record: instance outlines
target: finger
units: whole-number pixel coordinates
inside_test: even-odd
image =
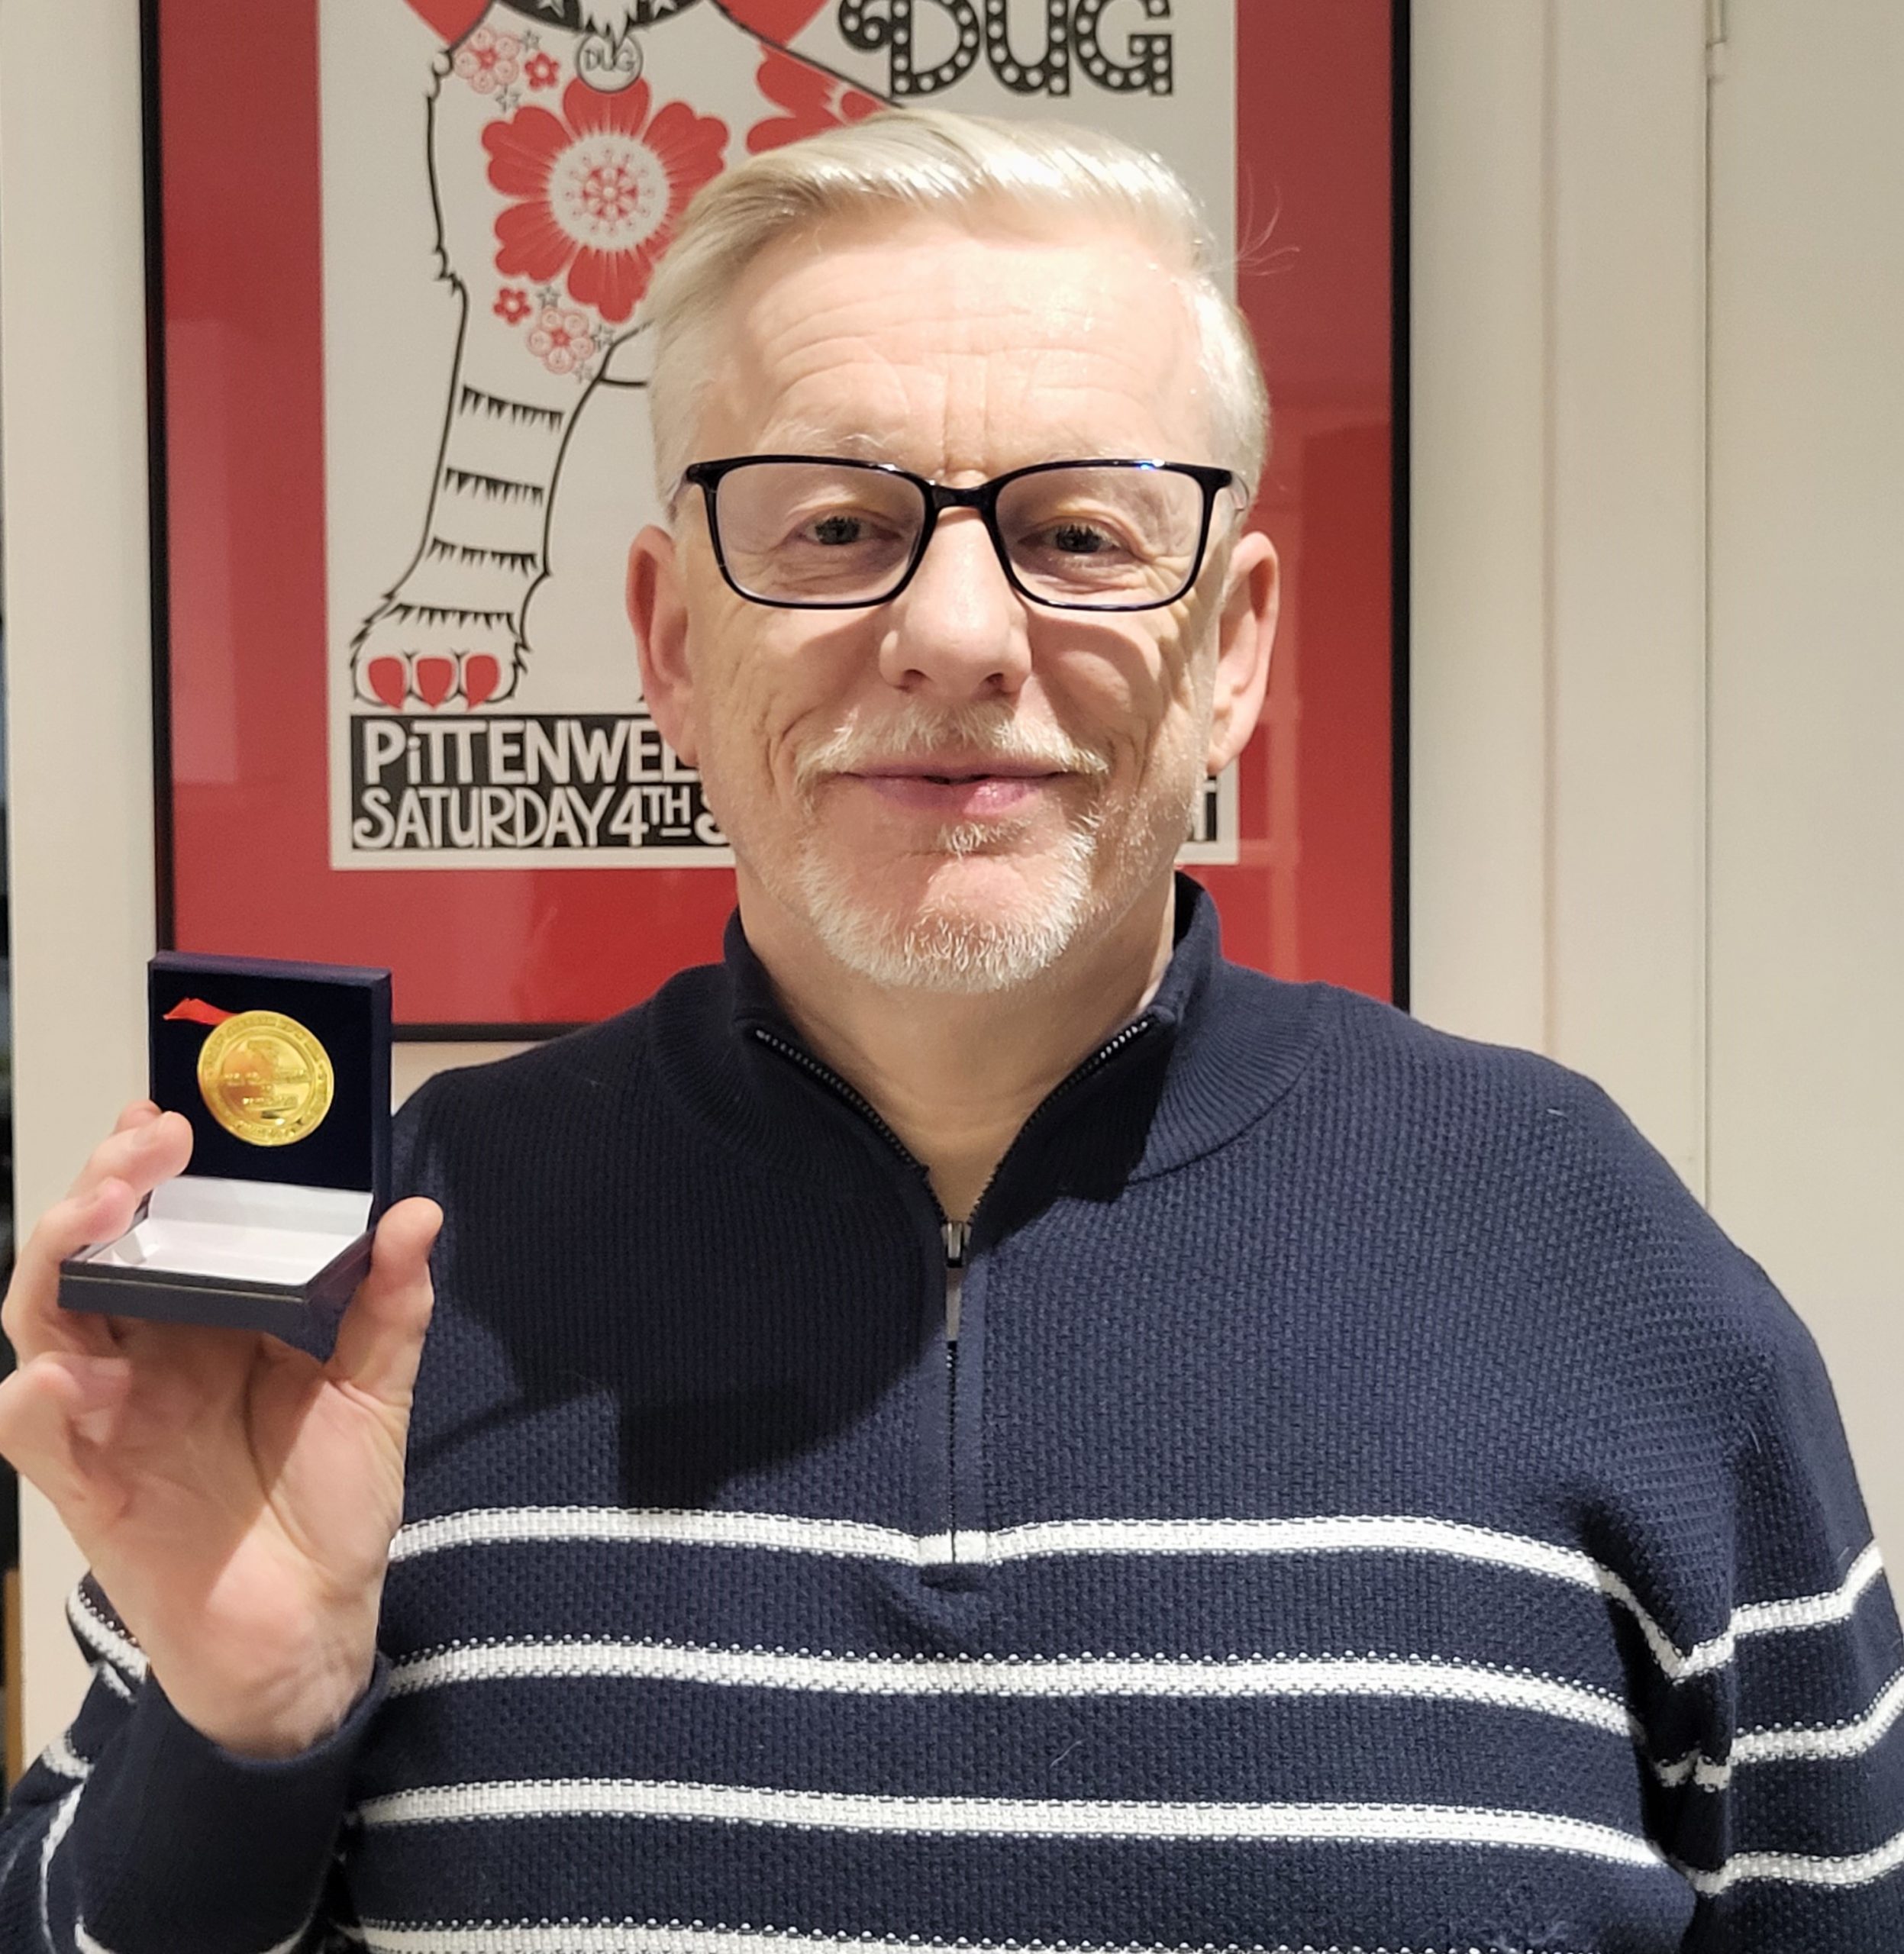
[[[345,1313],[328,1369],[334,1381],[350,1385],[389,1406],[407,1410],[434,1301],[428,1259],[444,1218],[435,1201],[413,1197],[395,1204],[383,1217],[376,1230],[372,1267]]]
[[[69,1191],[74,1195],[86,1194],[106,1179],[123,1179],[139,1188],[142,1195],[161,1181],[181,1172],[189,1159],[193,1139],[190,1124],[181,1114],[161,1112],[149,1101],[135,1101],[123,1111],[111,1135],[95,1150]]]
[[[176,1113],[162,1113],[150,1100],[126,1107],[112,1133],[94,1152],[66,1200],[49,1209],[22,1248],[0,1321],[24,1361],[54,1349],[104,1353],[114,1341],[105,1317],[62,1312],[58,1308],[59,1267],[63,1259],[91,1243],[114,1240],[129,1227],[139,1203],[160,1182],[180,1172],[189,1161],[193,1139],[189,1123]]]
[[[103,1317],[60,1311],[58,1304],[60,1264],[90,1243],[113,1240],[130,1227],[144,1195],[124,1179],[108,1178],[85,1194],[70,1196],[47,1210],[23,1246],[0,1315],[0,1324],[24,1364],[52,1349],[104,1354],[112,1348],[112,1336]]]
[[[122,1359],[56,1352],[38,1358],[0,1383],[0,1452],[52,1501],[70,1529],[91,1502],[86,1455],[108,1450],[120,1411],[131,1388],[131,1366]]]

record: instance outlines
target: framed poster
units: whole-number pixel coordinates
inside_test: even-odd
[[[1239,246],[1238,293],[1265,352],[1276,431],[1257,514],[1283,553],[1285,605],[1267,721],[1241,763],[1207,792],[1185,861],[1218,896],[1231,955],[1268,969],[1398,995],[1398,305],[1399,8],[1386,0],[150,0],[161,933],[165,947],[391,966],[402,1033],[475,1038],[553,1030],[625,1008],[682,966],[714,957],[734,894],[724,843],[693,774],[666,749],[644,711],[622,595],[628,543],[658,510],[650,460],[641,297],[667,230],[695,187],[737,159],[892,102],[1097,123],[1167,157]]]

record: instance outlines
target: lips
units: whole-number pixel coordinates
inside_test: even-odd
[[[1023,810],[1052,782],[1067,776],[1061,772],[1021,763],[967,763],[934,759],[860,766],[841,778],[858,783],[892,808],[924,812],[941,820],[970,821]]]
[[[958,785],[988,780],[1032,780],[1053,778],[1061,770],[1047,764],[979,761],[970,763],[934,760],[861,764],[851,770],[857,777],[870,779],[919,779],[941,785]]]

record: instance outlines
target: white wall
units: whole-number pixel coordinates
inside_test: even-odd
[[[1904,1040],[1894,974],[1904,962],[1904,10],[1885,0],[1415,0],[1413,758],[1415,1008],[1434,1023],[1541,1048],[1605,1082],[1806,1317],[1830,1361],[1880,1538],[1904,1565],[1904,1421],[1897,1416],[1904,1337]]]
[[[4,445],[17,1211],[25,1220],[48,1206],[145,1076],[143,969],[154,943],[139,65],[137,0],[4,0],[0,12],[0,415]],[[62,1726],[86,1679],[60,1617],[77,1557],[48,1507],[29,1491],[21,1503],[26,1746],[30,1757]]]
[[[1904,9],[1894,0],[1729,0],[1726,71],[1713,92],[1710,1200],[1716,1215],[1764,1263],[1805,1314],[1825,1350],[1893,1565],[1904,1564]]]
[[[1703,1186],[1706,0],[1416,0],[1414,66],[1412,563],[1413,1003],[1418,1015],[1453,1030],[1544,1050],[1605,1082],[1693,1186]]]

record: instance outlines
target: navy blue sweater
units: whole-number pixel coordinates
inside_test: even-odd
[[[1883,1954],[1904,1947],[1904,1649],[1819,1361],[1795,1317],[1597,1090],[1540,1059],[1451,1040],[1351,993],[1277,983],[1221,961],[1212,908],[1186,890],[1178,950],[1156,1001],[1039,1109],[959,1237],[903,1149],[799,1044],[737,930],[724,966],[686,972],[639,1011],[497,1066],[440,1076],[405,1114],[405,1178],[448,1213],[374,1691],[333,1740],[288,1764],[234,1761],[182,1724],[96,1594],[75,1604],[97,1679],[75,1726],[22,1781],[0,1840],[4,1947],[219,1954],[364,1945],[393,1954],[718,1954],[939,1948],[1483,1950],[1494,1954]]]

